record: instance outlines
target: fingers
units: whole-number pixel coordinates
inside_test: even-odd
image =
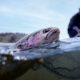
[[[80,30],[78,30],[78,33],[80,33]]]

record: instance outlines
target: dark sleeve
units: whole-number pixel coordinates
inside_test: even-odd
[[[73,29],[74,26],[78,26],[78,14],[74,15],[70,20],[70,22],[68,28],[69,29]]]

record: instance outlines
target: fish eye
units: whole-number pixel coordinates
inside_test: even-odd
[[[19,44],[21,45],[18,45],[18,48],[23,48],[23,45]]]
[[[45,29],[44,31],[43,29],[43,33],[46,33],[50,31],[49,29]]]

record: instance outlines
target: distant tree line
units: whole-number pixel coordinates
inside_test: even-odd
[[[21,33],[0,33],[0,42],[8,42],[13,43],[17,41],[21,38],[27,34]]]

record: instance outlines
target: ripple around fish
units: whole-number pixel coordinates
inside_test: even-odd
[[[64,54],[66,52],[70,52],[80,50],[80,44],[79,46],[80,42],[80,39],[78,38],[74,39],[73,37],[72,39],[68,39],[62,40],[59,42],[51,44],[46,44],[38,46],[35,47],[26,51],[22,51],[19,53],[14,52],[8,53],[7,48],[5,47],[0,47],[0,54],[5,54],[12,55],[16,61],[17,58],[17,60],[20,59],[18,60],[22,59],[21,60],[25,58],[25,60],[29,60],[39,58],[53,55],[60,54]]]

